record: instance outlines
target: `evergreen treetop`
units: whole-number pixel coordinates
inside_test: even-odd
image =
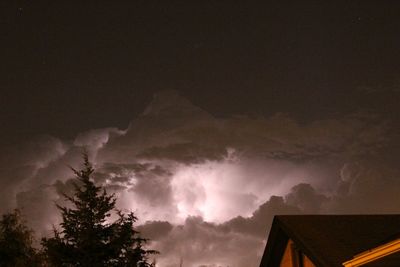
[[[90,178],[94,170],[88,159],[87,154],[84,154],[84,166],[82,170],[78,170],[72,169],[79,183],[74,184],[74,196],[63,195],[72,204],[73,208],[67,207],[57,206],[61,212],[62,218],[61,231],[54,229],[54,237],[50,238],[44,238],[42,242],[49,261],[52,266],[71,266],[94,267],[116,266],[120,267],[127,266],[147,267],[154,266],[154,263],[149,263],[148,256],[157,252],[153,250],[147,250],[143,247],[147,240],[141,237],[139,233],[132,228],[137,220],[133,212],[125,214],[115,208],[116,199],[114,195],[109,195],[104,188],[95,185]],[[119,218],[113,222],[108,222],[113,211]]]

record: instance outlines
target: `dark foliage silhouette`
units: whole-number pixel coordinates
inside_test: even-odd
[[[0,221],[0,267],[9,267],[42,266],[40,254],[34,249],[32,232],[25,224],[19,210],[14,211],[3,215]]]
[[[154,263],[149,263],[149,256],[157,252],[153,250],[147,250],[143,247],[147,240],[141,237],[139,233],[134,230],[133,226],[137,219],[133,213],[125,214],[115,209],[115,205],[116,199],[114,195],[107,194],[106,190],[94,184],[90,177],[94,170],[91,165],[86,154],[84,154],[84,166],[82,170],[73,170],[78,180],[75,184],[75,192],[73,196],[69,196],[65,195],[66,199],[72,204],[73,208],[57,206],[61,212],[62,217],[61,230],[54,229],[54,236],[51,238],[46,238],[42,239],[42,244],[50,266],[80,266],[84,267],[121,266],[128,266],[147,267],[154,266]],[[118,218],[114,221],[110,223],[110,217],[113,211]]]

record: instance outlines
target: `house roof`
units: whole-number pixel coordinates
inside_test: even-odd
[[[275,216],[272,226],[267,244],[261,262],[261,267],[272,267],[279,266],[287,241],[291,238],[297,246],[318,266],[335,267],[343,266],[342,263],[353,258],[355,255],[378,246],[384,243],[399,237],[400,231],[400,215],[284,215],[280,216]],[[381,264],[378,266],[386,266]]]

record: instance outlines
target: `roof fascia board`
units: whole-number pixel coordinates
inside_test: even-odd
[[[368,263],[389,255],[400,251],[400,238],[395,240],[367,251],[364,252],[354,256],[355,257],[351,260],[347,261],[343,263],[343,266],[348,267],[354,267],[361,266]]]

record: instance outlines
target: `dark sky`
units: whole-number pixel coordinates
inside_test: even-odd
[[[148,1],[114,1],[75,3],[64,1],[0,1],[1,39],[0,45],[1,57],[0,69],[1,111],[0,116],[1,134],[3,142],[16,142],[31,135],[45,133],[70,138],[81,130],[109,126],[125,128],[130,120],[143,110],[154,92],[165,89],[175,89],[199,106],[218,116],[233,114],[268,115],[279,111],[303,119],[361,108],[366,109],[376,108],[389,113],[397,103],[394,96],[398,96],[400,59],[400,21],[399,16],[400,2],[395,1],[300,1],[291,4],[280,1],[267,1],[263,4],[238,4],[231,1],[192,1],[182,4],[164,4]]]

